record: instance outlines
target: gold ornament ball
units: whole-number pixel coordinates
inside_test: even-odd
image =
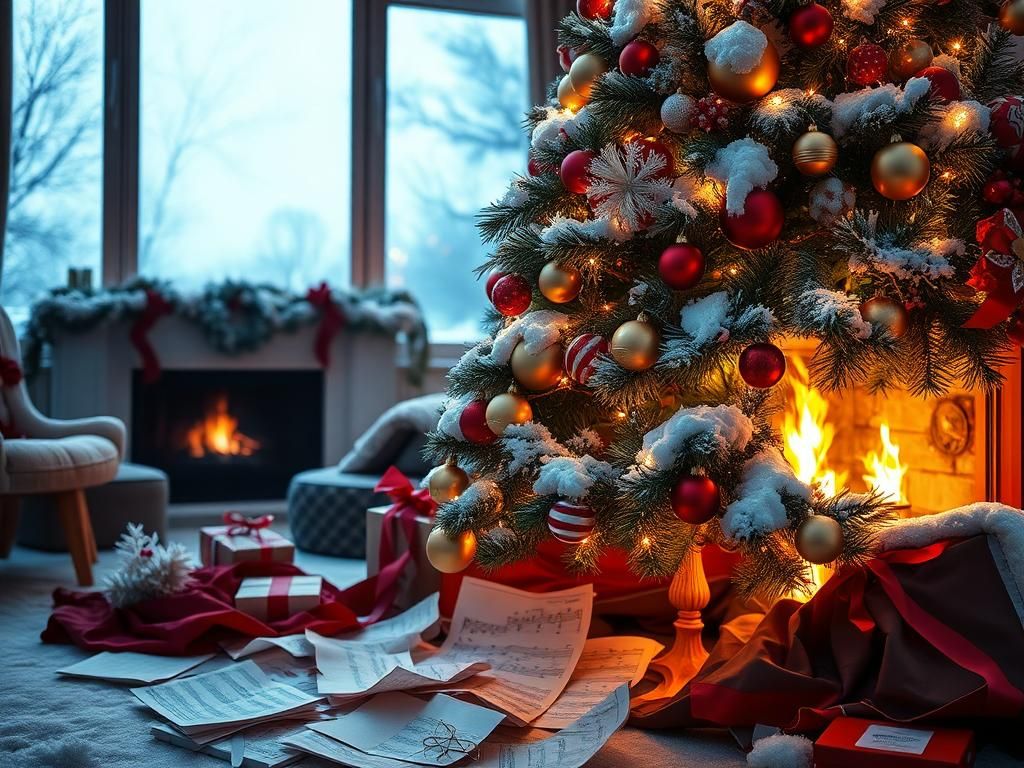
[[[813,564],[826,564],[834,561],[842,554],[844,542],[842,529],[840,525],[835,519],[822,515],[812,515],[803,521],[798,528],[796,535],[796,548],[800,555],[807,561]]]
[[[778,79],[780,68],[780,61],[778,53],[773,44],[769,40],[761,60],[751,71],[744,73],[737,73],[725,66],[709,60],[708,69],[708,77],[715,92],[724,98],[734,102],[745,103],[764,96],[772,90]]]
[[[921,192],[928,183],[930,175],[930,162],[926,153],[915,144],[901,141],[887,145],[878,151],[874,156],[871,167],[871,178],[876,189],[882,196],[895,201],[903,201],[912,198]]]
[[[455,464],[450,462],[438,467],[430,473],[428,481],[428,488],[431,498],[439,504],[447,503],[456,499],[464,492],[469,485],[469,478],[466,472]]]
[[[557,90],[557,98],[562,107],[571,111],[575,112],[585,106],[588,100],[574,89],[569,78],[568,73],[561,78]]]
[[[905,306],[901,303],[884,296],[877,296],[866,301],[862,302],[859,308],[861,316],[872,325],[887,330],[890,336],[897,339],[903,336],[907,331],[909,323],[909,317]]]
[[[488,428],[497,435],[502,435],[506,427],[512,424],[521,424],[530,421],[533,417],[532,409],[527,399],[521,396],[508,393],[504,393],[495,397],[489,402],[485,412],[485,418]]]
[[[451,537],[438,527],[434,527],[426,539],[425,549],[428,560],[435,569],[443,573],[450,574],[461,572],[470,564],[475,556],[477,548],[477,540],[475,535],[471,530]]]
[[[606,63],[599,55],[591,53],[584,53],[576,58],[572,63],[567,76],[572,87],[582,98],[589,100],[591,90],[595,81],[609,69]]]
[[[645,370],[653,366],[657,360],[659,340],[657,331],[651,324],[640,320],[624,322],[613,334],[610,347],[611,355],[619,365],[628,370],[637,371]]]
[[[568,266],[560,266],[555,260],[545,264],[540,273],[538,281],[540,291],[549,301],[560,304],[573,301],[580,292],[582,280],[580,272],[575,268]]]
[[[830,172],[836,165],[839,155],[838,145],[832,137],[813,128],[801,136],[793,146],[792,155],[794,165],[801,174],[812,177],[821,176]]]
[[[514,349],[511,356],[510,363],[513,376],[520,385],[531,391],[540,391],[548,389],[556,385],[563,375],[562,362],[562,351],[559,344],[554,344],[535,354],[529,352],[525,343],[521,340]]]
[[[923,40],[914,38],[907,41],[898,46],[891,52],[889,61],[890,71],[895,79],[902,80],[907,79],[931,65],[934,57],[931,46]]]
[[[1024,35],[1024,0],[1011,0],[1002,7],[999,18],[1001,26],[1015,35],[1021,36]]]

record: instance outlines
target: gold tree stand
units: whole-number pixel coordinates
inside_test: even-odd
[[[701,634],[704,625],[700,613],[710,602],[710,592],[703,565],[700,548],[692,548],[683,559],[669,587],[668,594],[671,604],[679,611],[675,623],[675,641],[670,649],[650,663],[646,679],[658,681],[655,688],[633,698],[633,703],[644,703],[673,697],[695,676],[709,656],[702,643]]]

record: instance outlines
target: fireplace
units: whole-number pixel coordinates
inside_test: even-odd
[[[170,500],[174,503],[270,500],[283,498],[292,475],[323,463],[323,373],[316,370],[177,370],[164,371],[157,383],[144,384],[140,371],[135,371],[132,384],[131,460],[163,469],[170,477]]]

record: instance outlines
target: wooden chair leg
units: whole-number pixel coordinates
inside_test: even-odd
[[[20,499],[16,496],[2,496],[0,500],[0,558],[5,559],[9,556],[15,540],[20,510]]]
[[[90,543],[92,532],[83,489],[57,494],[56,499],[60,521],[63,528],[75,570],[79,586],[91,586],[93,582],[92,572],[93,552]]]

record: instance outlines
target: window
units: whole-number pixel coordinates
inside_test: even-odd
[[[211,3],[207,0],[145,0],[141,3],[138,270],[142,275],[172,279],[179,287],[194,288],[209,280],[229,277],[268,281],[300,292],[325,278],[336,286],[350,282],[351,72],[351,0],[304,0],[300,3],[260,0]]]
[[[461,342],[479,337],[479,322],[487,299],[472,270],[486,255],[475,227],[475,214],[487,203],[502,196],[513,173],[523,171],[526,160],[526,140],[520,125],[528,102],[526,63],[526,27],[522,18],[393,5],[388,6],[386,71],[387,95],[385,193],[385,273],[388,286],[408,288],[421,300],[434,342]]]
[[[94,285],[101,280],[103,45],[103,9],[101,0],[14,0],[13,79],[11,150],[11,179],[0,300],[16,322],[26,318],[30,303],[43,291],[66,282],[69,268],[89,269]]]

